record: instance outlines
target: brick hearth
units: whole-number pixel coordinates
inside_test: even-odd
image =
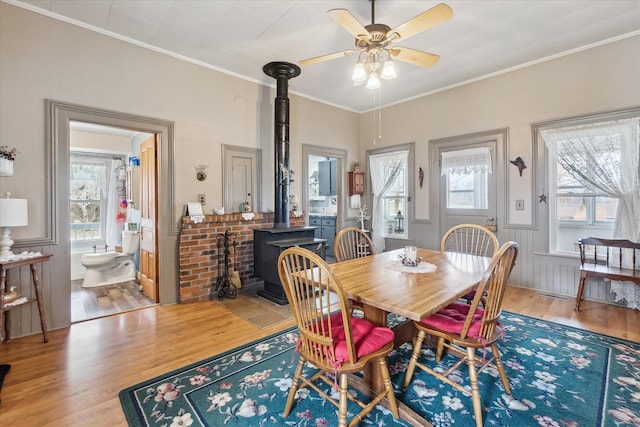
[[[254,277],[253,246],[253,230],[257,228],[273,228],[274,213],[255,213],[253,220],[245,221],[239,213],[225,215],[206,215],[202,223],[194,223],[189,216],[183,216],[179,244],[179,295],[181,303],[187,303],[208,300],[218,274],[218,259],[217,236],[227,230],[231,233],[235,233],[237,243],[238,241],[236,258],[243,287],[264,283],[261,279]],[[304,226],[304,216],[297,218],[291,215],[290,220],[291,227]],[[234,265],[233,250],[230,249],[230,264]]]

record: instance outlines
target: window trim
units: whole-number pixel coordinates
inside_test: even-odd
[[[538,194],[537,201],[538,207],[534,212],[539,221],[537,229],[542,232],[543,238],[535,239],[534,248],[535,253],[550,255],[560,255],[577,258],[578,254],[563,252],[551,251],[551,244],[555,249],[555,242],[551,238],[550,223],[549,219],[551,204],[548,196],[549,180],[556,178],[551,177],[547,166],[550,161],[548,152],[540,132],[547,129],[593,124],[601,122],[612,121],[636,117],[640,115],[640,106],[569,117],[534,123],[531,124],[532,140],[536,162],[536,179],[539,183],[537,188]],[[546,196],[546,204],[542,199]]]

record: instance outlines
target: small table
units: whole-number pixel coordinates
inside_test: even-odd
[[[14,308],[35,302],[37,302],[43,336],[44,343],[48,342],[46,323],[39,278],[37,271],[37,264],[42,262],[49,261],[53,255],[49,254],[47,255],[40,255],[18,260],[10,260],[0,261],[0,342],[8,341],[10,338],[10,315],[9,311]],[[5,306],[4,301],[4,296],[7,290],[8,284],[8,269],[19,267],[29,265],[31,270],[32,281],[35,291],[36,298],[28,298],[24,301],[18,303]]]

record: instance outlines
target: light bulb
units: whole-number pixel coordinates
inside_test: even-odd
[[[380,88],[380,81],[377,72],[370,72],[366,87],[369,89],[376,89]]]
[[[390,60],[392,59],[388,59],[384,64],[382,72],[380,76],[383,79],[392,79],[396,78],[395,64]]]
[[[352,78],[353,82],[361,82],[367,79],[367,75],[364,64],[361,62],[357,62],[354,67]]]

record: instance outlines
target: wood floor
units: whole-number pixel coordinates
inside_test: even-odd
[[[74,324],[67,329],[51,331],[49,344],[43,344],[41,335],[19,338],[0,345],[0,362],[13,365],[2,390],[2,402],[0,408],[0,426],[118,426],[127,425],[118,398],[118,392],[128,386],[273,333],[293,324],[293,320],[265,329],[261,329],[229,311],[222,305],[212,301],[199,303],[167,306],[157,306]],[[574,299],[565,300],[536,295],[533,291],[517,288],[508,288],[503,306],[506,310],[640,342],[640,312],[588,301],[583,302],[583,313],[573,313]]]
[[[140,289],[139,281],[128,281],[106,286],[82,288],[82,280],[74,280],[71,284],[71,322],[73,323],[124,312],[150,306],[156,303],[148,298]]]

